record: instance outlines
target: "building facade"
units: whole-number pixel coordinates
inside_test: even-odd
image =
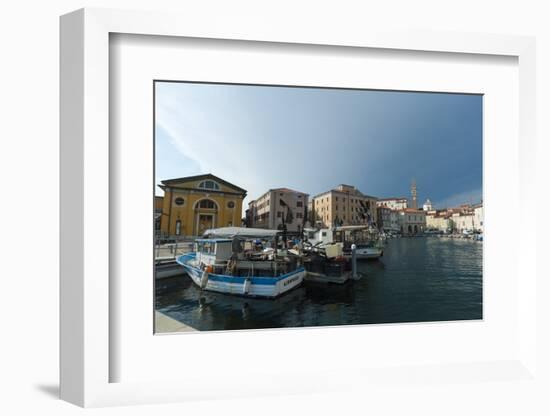
[[[399,198],[388,198],[378,199],[377,202],[377,206],[380,207],[385,207],[389,208],[393,210],[398,210],[407,209],[408,207],[408,202],[407,198],[401,198],[403,197]]]
[[[161,233],[173,236],[195,236],[202,235],[204,231],[210,228],[241,225],[242,203],[247,191],[220,178],[211,174],[200,175],[161,181],[160,187],[164,192],[160,225]]]
[[[478,204],[473,206],[469,205],[462,205],[458,207],[441,210],[435,210],[427,211],[426,220],[426,229],[431,230],[437,230],[445,232],[453,232],[457,233],[470,232],[483,232],[483,204]]]
[[[321,225],[325,227],[330,227],[336,225],[358,225],[369,224],[376,225],[377,217],[377,198],[362,193],[353,186],[342,184],[335,188],[326,192],[319,194],[312,198],[310,222],[314,225]]]
[[[468,212],[453,213],[451,217],[453,231],[461,233],[465,231],[471,232],[475,230],[474,218],[474,214],[473,210]]]
[[[409,208],[398,211],[399,219],[399,225],[400,231],[403,235],[408,236],[423,233],[426,228],[426,211]]]
[[[286,188],[271,189],[255,200],[250,202],[246,213],[247,225],[254,228],[282,229],[284,223],[288,232],[297,233],[301,232],[307,219],[307,211],[309,195],[305,193]]]
[[[159,234],[161,230],[161,225],[162,209],[164,202],[164,198],[161,196],[155,196],[154,199],[154,220],[155,234]]]
[[[377,224],[380,231],[389,232],[400,232],[399,218],[398,211],[380,205],[377,209],[377,217],[378,219]]]
[[[426,212],[426,230],[435,231],[439,231],[445,233],[452,231],[452,225],[449,214],[447,215],[446,211],[438,211],[432,210]]]
[[[483,232],[484,228],[483,223],[483,205],[481,202],[480,204],[474,205],[474,229],[479,232]]]

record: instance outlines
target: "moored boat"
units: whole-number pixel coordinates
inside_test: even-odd
[[[307,272],[305,280],[312,282],[335,283],[341,284],[346,282],[352,277],[350,260],[344,256],[342,243],[322,244],[317,244],[313,245],[308,241],[303,241],[304,262],[304,266]]]
[[[379,233],[368,226],[356,225],[350,226],[341,226],[329,228],[317,229],[306,229],[307,239],[310,245],[320,248],[338,243],[343,245],[343,255],[349,258],[351,257],[351,244],[356,244],[356,254],[358,260],[364,260],[377,259],[383,256],[384,248],[384,240],[380,238]]]
[[[377,259],[383,256],[383,246],[373,241],[368,241],[370,242],[358,243],[356,245],[356,254],[358,260],[362,260]],[[351,256],[351,249],[345,251],[346,256]]]
[[[160,261],[155,264],[155,279],[160,279],[169,278],[185,274],[185,270],[183,270],[179,264],[174,259],[170,261]]]
[[[297,251],[279,247],[280,231],[248,228],[230,227],[206,230],[204,237],[196,240],[193,252],[179,256],[176,260],[185,270],[194,283],[202,289],[222,293],[254,297],[274,298],[297,287],[302,283],[305,273],[301,257]]]

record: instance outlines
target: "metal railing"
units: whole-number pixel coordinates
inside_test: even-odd
[[[155,240],[155,248],[154,246],[155,259],[157,262],[168,261],[172,261],[178,256],[192,251],[195,237],[189,236],[178,236],[162,234],[157,234]]]

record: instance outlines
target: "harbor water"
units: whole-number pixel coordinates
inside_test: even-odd
[[[382,258],[378,260],[358,263],[358,270],[363,276],[359,281],[349,281],[342,285],[305,282],[298,288],[276,299],[254,299],[202,291],[185,275],[156,281],[156,309],[171,318],[197,330],[217,330],[250,329],[360,324],[466,320],[482,319],[482,243],[470,240],[432,237],[389,239]]]

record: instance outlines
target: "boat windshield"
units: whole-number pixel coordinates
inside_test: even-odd
[[[200,241],[196,243],[197,245],[196,251],[205,254],[215,254],[215,242],[205,241]]]

